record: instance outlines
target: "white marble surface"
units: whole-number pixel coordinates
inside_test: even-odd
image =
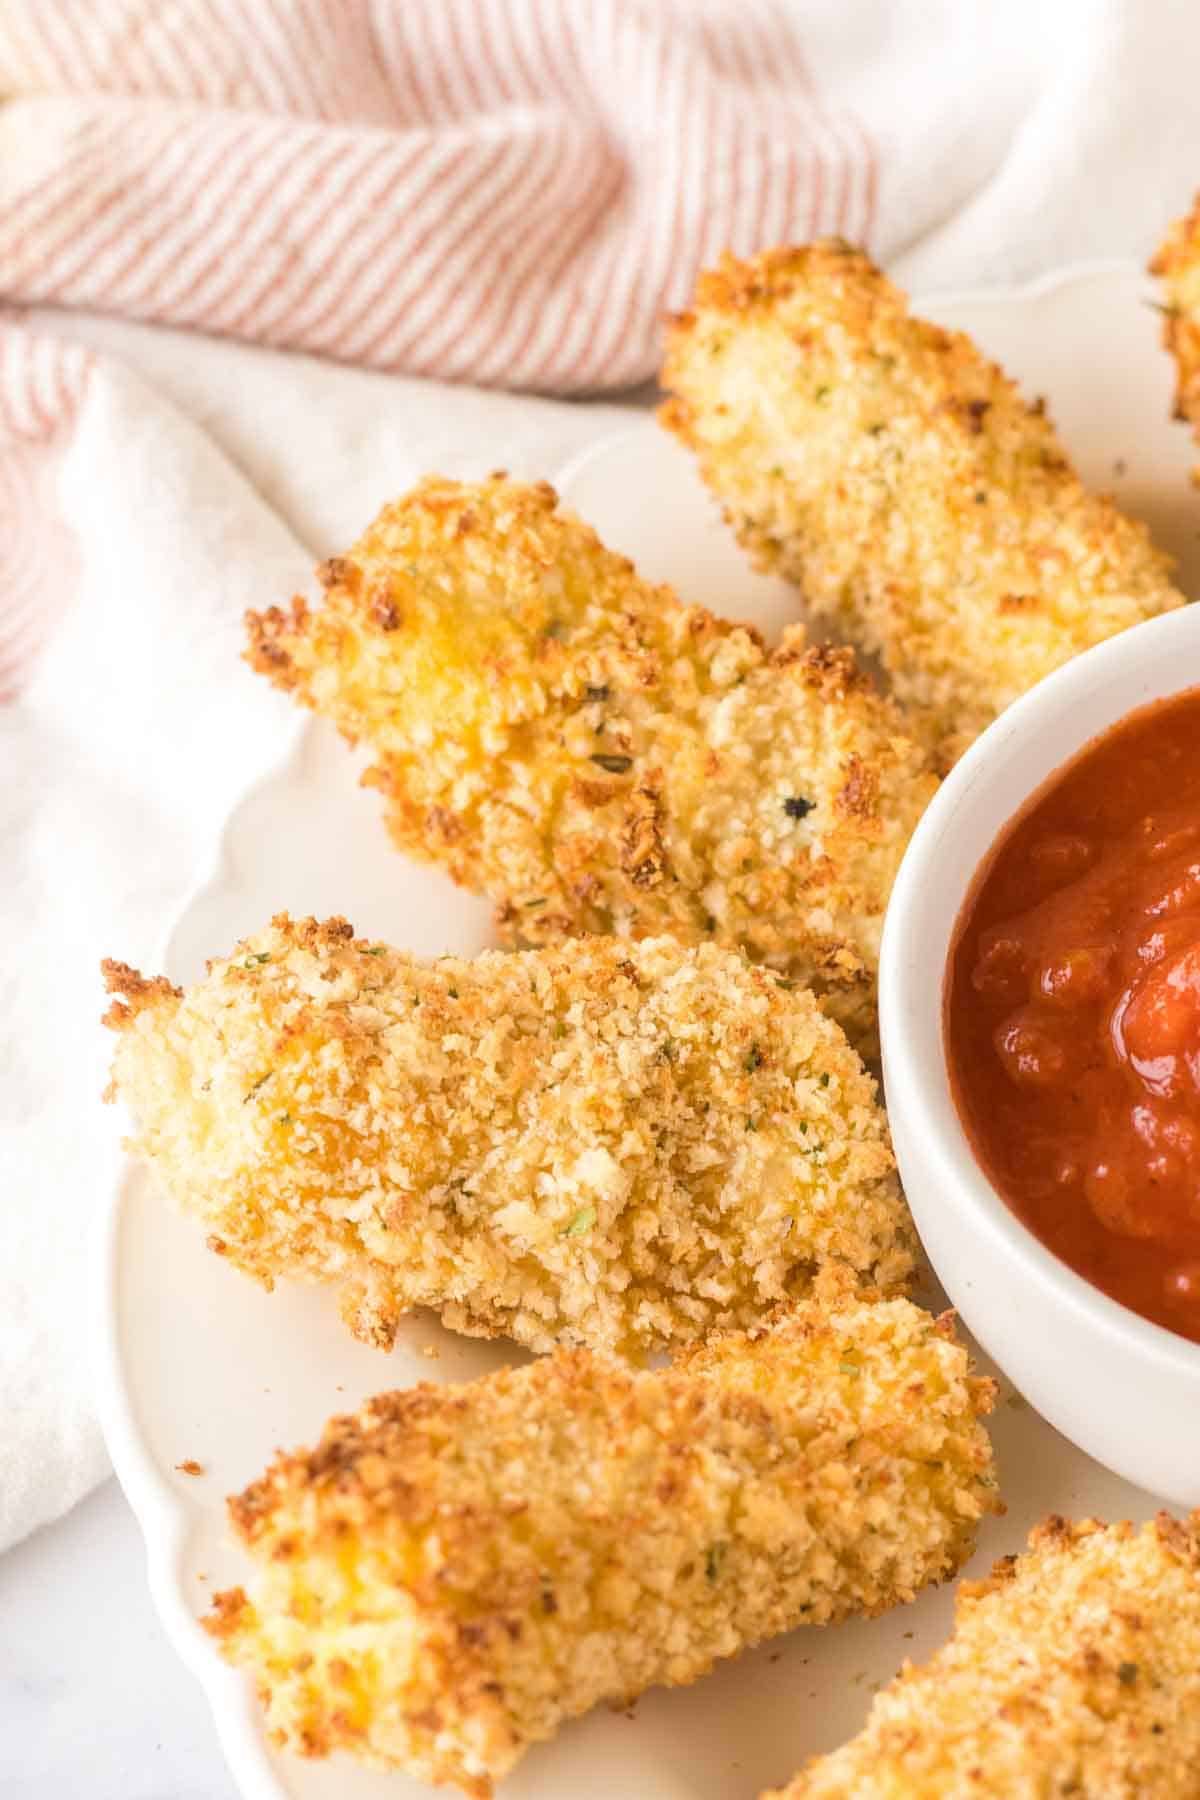
[[[141,1534],[115,1480],[111,1480],[68,1515],[0,1557],[0,1800],[236,1800],[204,1698],[162,1633],[146,1587]]]

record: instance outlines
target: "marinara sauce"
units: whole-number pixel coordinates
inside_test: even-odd
[[[964,1127],[983,1169],[1010,1206],[1051,1250],[1115,1300],[1185,1336],[1200,1342],[1200,687],[1130,715],[1057,773],[1005,830],[979,872],[959,919],[947,975],[945,1029],[951,1083]]]

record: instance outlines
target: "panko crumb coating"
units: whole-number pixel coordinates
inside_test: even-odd
[[[281,1276],[332,1282],[354,1335],[387,1348],[405,1311],[432,1305],[450,1327],[476,1335],[506,1334],[539,1351],[560,1341],[642,1353],[687,1341],[717,1325],[750,1323],[775,1301],[807,1292],[818,1267],[834,1262],[887,1291],[907,1282],[914,1241],[873,1079],[811,995],[711,944],[688,949],[670,940],[574,940],[554,948],[427,962],[355,936],[345,920],[295,922],[282,914],[185,992],[110,963],[105,976],[118,999],[106,1018],[119,1032],[112,1083],[137,1123],[132,1147],[181,1209],[203,1221],[211,1247],[269,1287]]]
[[[865,1730],[847,1746],[816,1760],[786,1788],[762,1800],[1037,1800],[1069,1795],[1081,1800],[1193,1800],[1200,1791],[1200,1519],[1198,1512],[1185,1524],[1164,1513],[1142,1527],[1050,1519],[1031,1534],[1028,1553],[998,1562],[989,1580],[961,1584],[954,1636],[927,1665],[904,1670],[875,1700]]]
[[[474,487],[432,477],[386,508],[353,550],[323,566],[324,604],[248,615],[250,665],[368,745],[377,761],[364,779],[384,793],[391,836],[403,852],[442,864],[459,884],[495,899],[508,940],[541,944],[580,932],[718,942],[816,988],[867,1055],[876,1049],[875,981],[883,913],[903,848],[937,783],[888,702],[876,695],[847,650],[808,649],[797,632],[768,654],[756,632],[682,605],[668,588],[651,586],[577,518],[559,510],[553,488],[494,477]]]
[[[997,714],[1051,670],[1100,640],[1183,602],[1168,578],[1171,561],[1151,544],[1147,529],[1081,484],[1039,400],[1032,405],[968,337],[909,315],[906,298],[863,253],[837,239],[737,259],[729,255],[700,276],[693,303],[669,328],[662,379],[670,394],[661,419],[695,454],[732,527],[757,564],[798,582],[807,606],[879,658],[911,724],[947,766]]]
[[[1176,362],[1175,418],[1191,423],[1195,437],[1200,441],[1200,193],[1189,213],[1175,222],[1150,265],[1151,272],[1162,280],[1167,298],[1163,311],[1163,343]],[[1193,470],[1193,479],[1200,485],[1200,466]]]
[[[951,1328],[904,1300],[861,1302],[827,1276],[823,1300],[802,1302],[748,1333],[721,1334],[666,1369],[636,1372],[603,1353],[571,1350],[458,1387],[422,1386],[369,1401],[357,1415],[332,1421],[315,1451],[280,1454],[265,1475],[230,1504],[235,1530],[257,1566],[249,1597],[239,1588],[217,1596],[208,1623],[226,1658],[254,1674],[275,1739],[309,1757],[340,1751],[483,1797],[529,1747],[601,1701],[625,1702],[653,1685],[691,1683],[721,1658],[794,1626],[880,1613],[955,1572],[970,1553],[978,1519],[997,1507],[989,1441],[977,1415],[990,1407],[992,1383],[973,1379]]]

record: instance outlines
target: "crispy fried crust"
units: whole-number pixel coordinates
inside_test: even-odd
[[[1100,1800],[1192,1800],[1200,1786],[1200,1515],[1183,1524],[1164,1514],[1142,1528],[1051,1518],[1031,1535],[1028,1553],[998,1562],[989,1580],[961,1584],[954,1636],[924,1668],[909,1666],[876,1698],[866,1728],[851,1744],[814,1762],[773,1800],[954,1800],[995,1795],[996,1800],[1042,1800],[1062,1794]]]
[[[1192,423],[1194,434],[1200,442],[1200,193],[1189,214],[1175,222],[1150,266],[1151,272],[1162,279],[1168,300],[1163,309],[1163,341],[1176,363],[1175,418]],[[1200,485],[1200,466],[1193,471],[1193,478]]]
[[[211,1246],[262,1281],[297,1275],[335,1283],[352,1330],[387,1347],[403,1311],[429,1304],[460,1331],[511,1335],[538,1350],[564,1340],[640,1352],[687,1340],[717,1324],[748,1324],[770,1303],[808,1291],[815,1269],[831,1261],[888,1290],[907,1281],[913,1241],[873,1080],[811,995],[711,944],[688,949],[670,940],[581,940],[556,948],[428,963],[355,937],[345,920],[293,922],[283,914],[186,993],[123,970],[114,978],[139,1009],[115,1008],[114,1086],[138,1122],[134,1145],[178,1204],[204,1221]]]
[[[369,746],[376,760],[366,779],[386,796],[389,831],[402,851],[441,863],[460,884],[495,898],[508,939],[535,944],[587,932],[718,941],[818,988],[859,1045],[875,1049],[874,985],[883,912],[902,850],[936,783],[889,705],[873,693],[848,652],[806,648],[796,633],[769,655],[754,632],[681,605],[668,589],[650,586],[579,521],[559,511],[553,489],[494,478],[475,487],[431,478],[385,510],[353,550],[323,567],[324,605],[248,615],[251,666]]]
[[[744,263],[730,256],[700,277],[693,305],[669,329],[662,380],[673,396],[661,411],[664,424],[691,447],[738,536],[758,564],[797,581],[808,605],[882,660],[896,696],[916,729],[947,764],[1003,708],[1047,673],[1089,645],[1182,602],[1168,579],[1169,562],[1150,542],[1145,528],[1081,485],[1040,403],[1029,406],[999,368],[985,359],[968,338],[909,316],[905,298],[861,252],[837,240],[765,252]]]
[[[121,1031],[143,1009],[182,995],[182,990],[163,977],[146,978],[126,963],[106,958],[101,961],[101,973],[106,992],[120,997],[113,1000],[101,1019],[101,1024]]]
[[[458,1388],[421,1387],[370,1401],[357,1416],[332,1421],[315,1451],[282,1455],[231,1507],[235,1529],[258,1567],[249,1598],[239,1589],[217,1597],[209,1625],[227,1658],[256,1675],[272,1732],[288,1746],[314,1756],[345,1748],[367,1761],[486,1796],[527,1747],[602,1700],[625,1700],[656,1684],[687,1684],[742,1647],[796,1625],[882,1612],[962,1566],[981,1515],[996,1508],[989,1442],[976,1414],[990,1406],[992,1384],[973,1380],[952,1332],[906,1301],[858,1303],[830,1281],[827,1305],[803,1302],[749,1334],[727,1333],[665,1370],[636,1373],[605,1355],[571,1350]]]

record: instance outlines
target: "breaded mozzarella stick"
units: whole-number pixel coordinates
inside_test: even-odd
[[[1175,222],[1149,268],[1162,279],[1168,300],[1163,310],[1163,341],[1176,364],[1175,418],[1191,422],[1194,435],[1200,442],[1200,193],[1188,214]],[[1193,471],[1193,479],[1200,482],[1200,468]]]
[[[248,615],[251,665],[368,746],[376,760],[366,779],[386,795],[388,829],[401,850],[442,864],[457,882],[497,901],[502,929],[513,942],[542,943],[585,932],[720,942],[818,989],[865,1054],[875,1049],[874,990],[883,913],[902,851],[936,783],[891,706],[873,692],[848,651],[808,650],[796,635],[768,655],[754,631],[682,606],[669,589],[650,585],[578,520],[558,510],[553,489],[495,478],[472,487],[432,477],[387,508],[351,552],[323,566],[324,604]]]
[[[178,1205],[204,1222],[211,1247],[266,1284],[295,1275],[333,1283],[354,1334],[388,1347],[404,1311],[428,1304],[453,1328],[480,1335],[508,1334],[537,1350],[561,1341],[642,1352],[689,1340],[718,1324],[750,1324],[768,1304],[807,1292],[818,1267],[837,1262],[868,1284],[894,1290],[910,1273],[912,1237],[873,1080],[812,996],[712,945],[689,949],[670,941],[577,940],[555,949],[423,962],[359,938],[344,920],[294,922],[283,914],[185,993],[114,963],[106,971],[118,999],[107,1018],[119,1032],[113,1086],[137,1121],[134,1145]]]
[[[1032,1533],[1028,1553],[998,1562],[989,1580],[961,1584],[954,1636],[923,1668],[907,1668],[875,1699],[865,1730],[845,1747],[816,1760],[785,1789],[762,1800],[1048,1800],[1193,1800],[1200,1791],[1200,1513],[1184,1524],[1163,1513],[1142,1528],[1052,1518]]]
[[[661,411],[664,423],[695,451],[703,474],[756,563],[798,582],[807,606],[880,658],[907,718],[947,764],[1006,706],[1054,668],[1094,643],[1183,602],[1168,578],[1169,560],[1151,544],[1146,528],[1082,486],[1040,404],[1028,405],[1012,382],[965,337],[909,315],[905,296],[859,250],[831,239],[804,247],[769,250],[743,263],[730,256],[700,278],[693,303],[669,330],[662,380],[672,396]]]
[[[330,1424],[315,1451],[284,1454],[230,1507],[236,1531],[257,1567],[249,1590],[219,1594],[209,1625],[227,1658],[254,1674],[276,1739],[312,1757],[344,1749],[366,1761],[486,1797],[530,1745],[551,1737],[562,1722],[604,1701],[625,1701],[653,1685],[691,1683],[721,1658],[788,1628],[883,1612],[957,1570],[970,1551],[978,1519],[996,1506],[989,1441],[976,1415],[990,1406],[991,1384],[974,1380],[951,1330],[909,1303],[800,1302],[763,1329],[719,1336],[663,1371],[635,1372],[603,1354],[571,1350],[464,1386],[391,1393]]]

